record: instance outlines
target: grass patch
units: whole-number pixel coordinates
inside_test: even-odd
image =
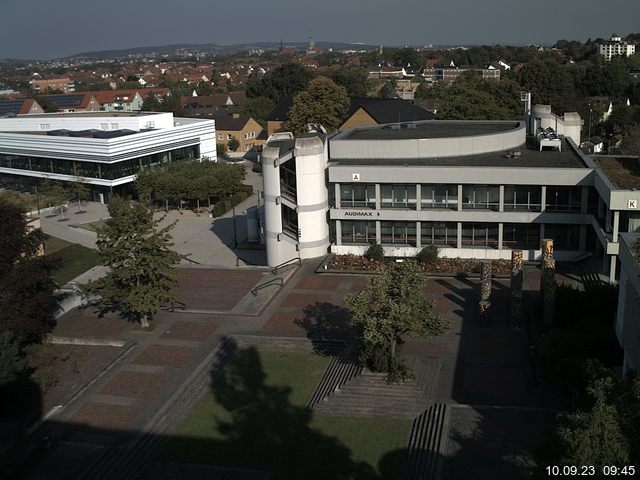
[[[273,478],[285,479],[370,478],[396,478],[411,426],[411,421],[380,419],[313,417],[306,405],[329,362],[329,358],[307,353],[258,352],[254,349],[240,350],[235,359],[226,366],[223,374],[196,407],[192,410],[174,436],[163,445],[159,455],[165,460],[273,471]]]
[[[98,232],[96,231],[103,226],[104,226],[105,222],[104,220],[99,220],[97,221],[89,222],[77,225],[80,228],[94,232]]]
[[[48,256],[58,261],[60,265],[52,274],[53,279],[60,285],[63,285],[95,266],[100,264],[100,259],[97,251],[77,244],[73,244],[54,237],[50,237],[45,243],[45,251]],[[48,248],[47,244],[51,245]]]

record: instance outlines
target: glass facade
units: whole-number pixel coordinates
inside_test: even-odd
[[[6,154],[0,154],[0,167],[51,173],[74,176],[112,180],[136,174],[141,170],[160,164],[189,159],[199,158],[199,145],[195,145],[164,152],[112,163],[98,162],[91,162],[40,157],[21,156]]]
[[[416,246],[416,222],[401,222],[384,221],[380,222],[381,232],[381,244],[396,244],[412,246]]]
[[[435,185],[421,185],[421,209],[433,208],[457,210],[458,204],[458,189],[457,185],[452,185],[439,184]]]
[[[547,187],[546,194],[546,210],[550,211],[565,212],[580,212],[581,202],[581,187],[561,186],[556,186],[552,187]]]
[[[297,201],[297,191],[296,168],[295,160],[293,161],[289,161],[282,164],[279,166],[281,194],[285,197],[295,202]]]
[[[549,238],[554,240],[554,248],[557,250],[579,251],[579,237],[580,225],[554,224],[545,224],[544,237]]]
[[[462,248],[498,248],[498,223],[462,223]]]
[[[370,244],[376,242],[376,226],[375,222],[359,221],[341,221],[341,238],[343,244]]]
[[[340,203],[341,207],[365,207],[375,209],[376,196],[375,191],[375,184],[367,184],[365,183],[361,184],[355,183],[357,184],[340,184]]]
[[[503,226],[503,248],[513,249],[534,250],[540,248],[540,224],[505,223]]]
[[[490,186],[484,185],[463,185],[463,209],[479,209],[499,211],[500,195],[500,187],[495,185]]]
[[[381,184],[381,208],[403,208],[416,209],[416,185],[404,184],[395,184],[391,185],[387,184]]]
[[[457,234],[458,230],[456,222],[421,222],[420,226],[421,236],[421,246],[430,245],[457,247]]]
[[[504,187],[504,211],[532,211],[536,212],[541,211],[541,200],[542,190],[541,186],[510,186],[508,185]]]

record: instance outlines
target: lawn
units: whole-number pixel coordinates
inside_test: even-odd
[[[396,478],[401,459],[401,452],[407,442],[412,422],[386,419],[315,417],[306,409],[306,405],[329,362],[328,358],[306,353],[259,352],[250,349],[240,351],[234,360],[225,369],[224,374],[187,417],[175,435],[165,443],[159,454],[164,460],[199,463],[273,471],[273,478],[295,479],[356,478],[380,478],[378,468],[382,459],[384,472],[392,472],[383,478]]]
[[[99,220],[97,221],[89,222],[77,225],[80,228],[94,232],[97,232],[97,229],[102,227],[105,223],[105,221],[103,220]]]
[[[60,265],[52,274],[53,279],[61,286],[100,263],[98,251],[54,237],[49,237],[45,242],[45,251],[47,255],[59,261]]]

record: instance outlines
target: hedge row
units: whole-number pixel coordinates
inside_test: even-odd
[[[230,197],[226,199],[217,202],[213,207],[212,212],[214,217],[219,217],[221,216],[232,208],[238,205],[248,198],[253,192],[253,187],[250,185],[243,185],[242,190],[235,193]]]

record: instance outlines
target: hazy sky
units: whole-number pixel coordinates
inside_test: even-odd
[[[640,30],[640,0],[630,0],[314,0],[0,0],[0,58],[53,58],[89,51],[184,43],[207,43],[228,44],[261,41],[307,41],[310,35],[317,41],[326,40],[391,45],[457,44],[500,44],[552,43],[561,38],[581,40],[608,36],[613,32],[623,35]]]

